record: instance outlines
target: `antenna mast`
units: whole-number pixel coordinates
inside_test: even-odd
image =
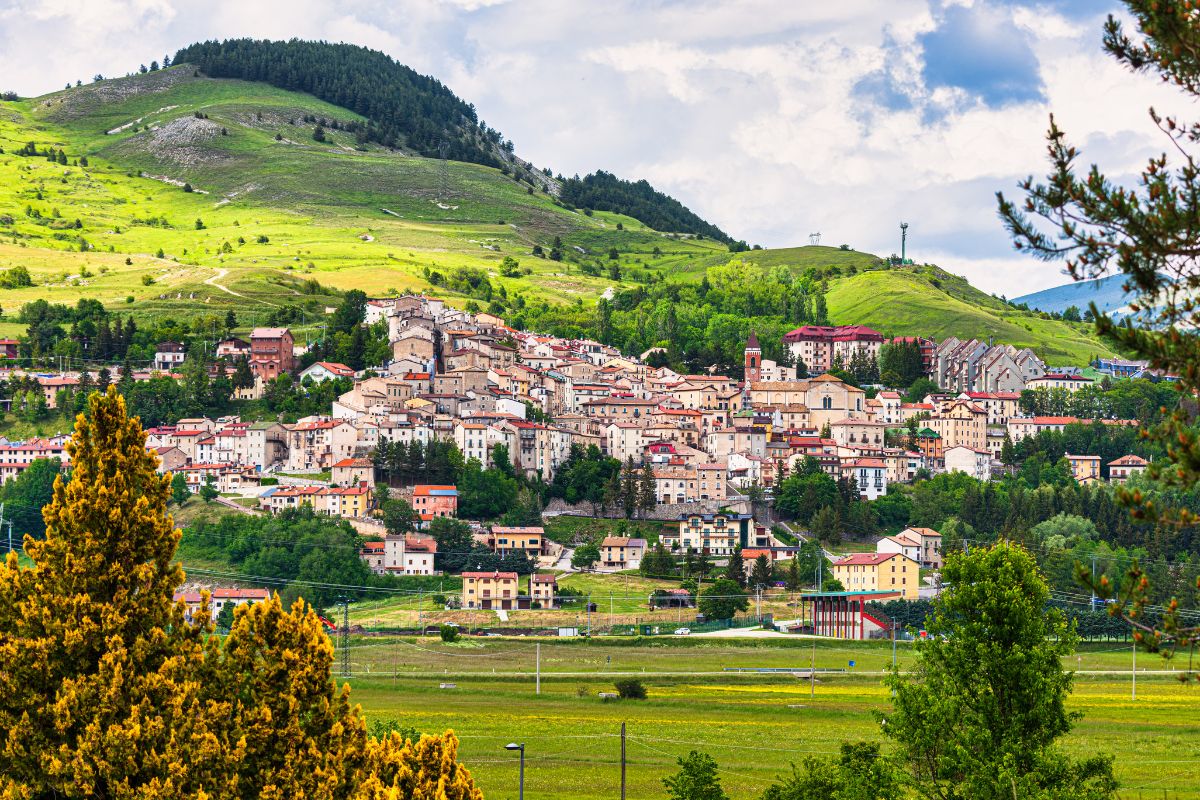
[[[910,225],[906,222],[901,222],[900,227],[902,236],[901,259],[902,265],[906,259],[906,246],[907,230]]]

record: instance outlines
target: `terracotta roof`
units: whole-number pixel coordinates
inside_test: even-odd
[[[907,558],[900,553],[857,553],[845,557],[833,563],[832,566],[877,565],[883,563],[893,558]]]
[[[419,496],[457,496],[457,489],[456,485],[416,485],[413,491],[414,497]]]

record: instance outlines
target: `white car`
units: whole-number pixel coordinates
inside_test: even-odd
[[[674,631],[674,635],[681,636],[685,636],[690,635],[690,628],[682,627],[678,628]]]

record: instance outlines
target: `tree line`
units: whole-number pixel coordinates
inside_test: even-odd
[[[560,198],[567,206],[614,212],[637,219],[652,229],[663,232],[689,233],[708,237],[726,244],[732,243],[733,239],[718,227],[704,220],[675,199],[657,190],[645,179],[634,182],[623,180],[608,172],[598,171],[581,178],[577,175],[561,182]]]

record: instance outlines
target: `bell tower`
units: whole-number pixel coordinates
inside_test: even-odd
[[[762,351],[758,340],[756,334],[752,331],[749,336],[745,349],[744,362],[745,381],[747,385],[761,380],[761,371]]]

